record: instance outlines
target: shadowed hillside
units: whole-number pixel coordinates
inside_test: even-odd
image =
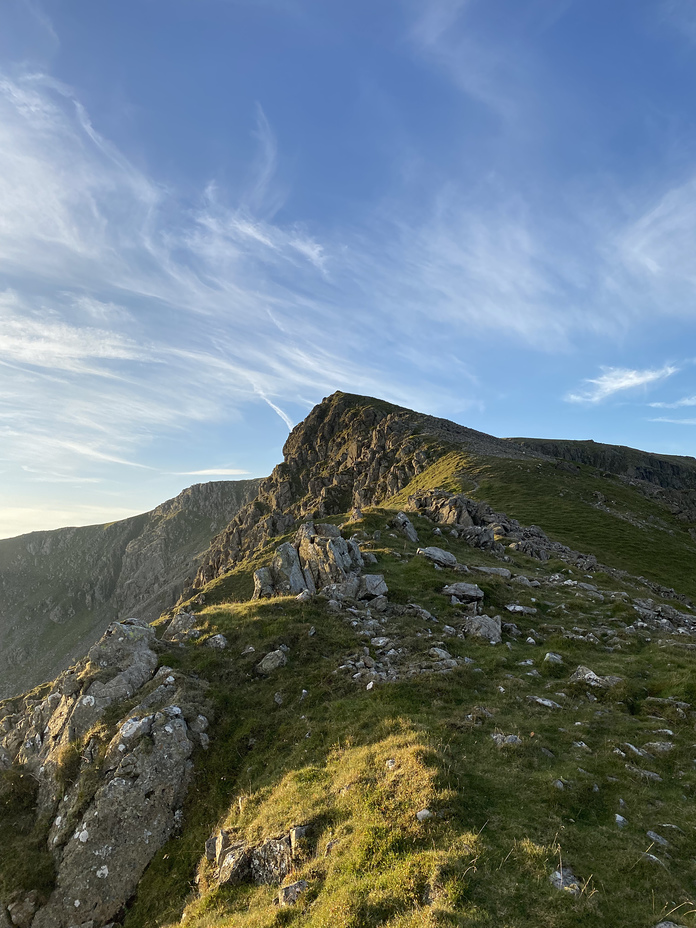
[[[206,549],[211,539],[255,493],[258,480],[199,483],[147,513],[110,524],[37,532],[0,541],[0,698],[51,678],[81,656],[113,620],[134,613],[150,620],[175,603],[182,591],[185,579],[195,574],[197,559]]]

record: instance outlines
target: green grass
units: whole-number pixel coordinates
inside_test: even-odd
[[[476,495],[526,524],[534,521],[553,538],[578,550],[592,552],[602,563],[645,577],[696,599],[696,547],[684,524],[657,502],[646,498],[639,491],[612,478],[600,478],[583,466],[579,475],[568,474],[547,463],[527,465],[498,459],[490,462],[480,473],[480,485]],[[595,492],[601,492],[614,512],[606,512],[593,506]],[[641,524],[632,524],[618,514],[634,519]],[[661,522],[668,530],[657,527]]]

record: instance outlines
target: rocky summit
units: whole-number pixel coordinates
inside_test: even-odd
[[[231,512],[221,496],[206,511],[218,533],[188,576],[157,587],[136,548],[118,562],[119,589],[127,588],[129,570],[140,594],[88,626],[94,631],[79,658],[33,689],[0,702],[0,928],[90,928],[332,926],[462,926],[656,928],[695,926],[696,858],[695,508],[696,462],[592,443],[500,439],[374,399],[338,393],[326,399],[291,434],[273,475],[238,495]],[[38,627],[67,602],[49,577],[35,601],[15,601],[15,622]],[[39,633],[34,654],[38,668],[46,639]],[[182,518],[177,545],[184,545],[188,531]],[[201,541],[192,526],[189,553]]]

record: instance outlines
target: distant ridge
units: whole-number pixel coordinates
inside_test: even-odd
[[[133,614],[150,621],[175,602],[213,537],[255,493],[259,482],[255,480],[219,481],[194,485],[152,511],[110,524],[36,532],[0,541],[0,699],[54,677],[82,655],[98,639],[110,622]]]

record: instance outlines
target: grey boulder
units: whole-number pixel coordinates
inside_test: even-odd
[[[438,547],[432,546],[424,548],[418,548],[416,553],[432,561],[438,566],[452,568],[457,566],[457,561],[454,555]]]
[[[268,674],[281,667],[287,665],[287,657],[281,649],[267,653],[257,666],[257,670],[263,674]]]

